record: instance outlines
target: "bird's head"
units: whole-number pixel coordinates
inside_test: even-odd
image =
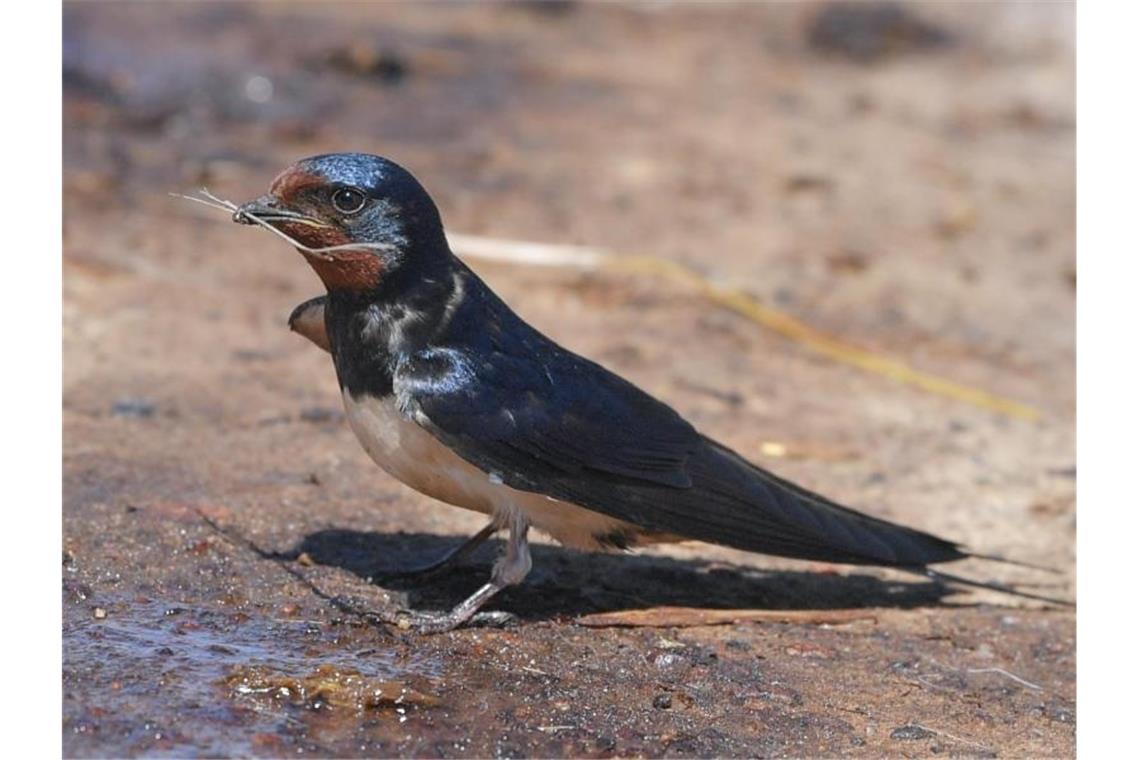
[[[275,178],[267,194],[240,206],[234,214],[234,221],[246,224],[266,223],[293,240],[329,290],[370,291],[409,263],[446,256],[447,246],[438,212],[428,193],[407,170],[380,156],[356,153],[318,155],[298,161]]]

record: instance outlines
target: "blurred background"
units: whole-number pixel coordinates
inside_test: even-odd
[[[685,720],[711,721],[719,734],[679,728],[680,711],[657,710],[644,726],[534,733],[536,715],[502,719],[507,745],[460,710],[405,740],[397,722],[320,724],[310,711],[285,716],[233,697],[258,647],[337,656],[336,634],[307,635],[301,623],[336,616],[312,589],[375,607],[391,601],[365,579],[375,564],[393,567],[447,547],[435,537],[475,532],[480,519],[407,492],[373,467],[343,423],[330,359],[285,328],[292,306],[320,292],[319,281],[282,241],[171,195],[203,188],[239,203],[262,193],[276,173],[303,155],[350,150],[382,154],[410,169],[434,196],[450,234],[587,247],[678,264],[869,356],[898,361],[976,395],[902,383],[748,319],[694,287],[650,272],[589,271],[467,259],[520,314],[555,339],[632,379],[750,459],[861,509],[1002,554],[1061,568],[1059,593],[1071,593],[1074,519],[1074,13],[1072,4],[587,3],[568,1],[500,4],[359,3],[71,3],[64,5],[64,465],[65,754],[356,752],[444,753],[450,730],[471,740],[451,754],[644,752],[677,753],[752,754],[765,741],[811,734],[810,752],[865,746],[871,755],[905,750],[893,729],[919,717],[896,714],[886,666],[851,642],[814,644],[856,654],[827,663],[832,676],[860,686],[853,701],[882,711],[808,729],[791,718],[829,713],[828,684],[810,671],[782,674],[799,697],[765,707],[776,714],[714,722],[743,708],[738,692],[714,687]],[[506,594],[503,606],[526,619],[655,605],[788,608],[912,606],[939,598],[873,571],[823,568],[686,544],[636,560],[541,554],[529,585]],[[965,595],[969,614],[934,607],[923,624],[878,622],[940,662],[989,646],[983,665],[1043,669],[1047,697],[1025,689],[997,696],[969,679],[918,693],[908,704],[948,722],[948,702],[982,691],[1012,732],[998,734],[964,713],[943,727],[988,749],[1017,754],[1072,752],[1072,614],[1027,608],[1007,626],[993,596]],[[541,652],[577,629],[569,625],[511,634],[514,651]],[[963,636],[954,619],[1002,636],[944,652],[922,635]],[[279,556],[307,557],[288,573],[213,529],[220,524]],[[441,607],[459,598],[484,570],[477,567],[426,601]],[[650,690],[660,675],[639,658],[626,677]],[[416,678],[459,678],[452,667],[419,663]],[[147,688],[157,671],[184,685],[159,695]],[[724,565],[755,571],[739,586],[724,580]],[[221,693],[230,699],[224,718],[200,707]],[[470,631],[416,649],[470,645]],[[744,642],[786,634],[754,627],[735,635]],[[964,749],[919,731],[920,746]],[[486,715],[498,710],[464,672]],[[609,631],[599,640],[620,649],[628,634]],[[1006,570],[979,565],[973,575],[995,578]],[[620,704],[606,720],[627,720]]]

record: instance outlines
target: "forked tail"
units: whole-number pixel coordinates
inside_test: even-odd
[[[907,572],[923,576],[940,583],[956,584],[969,587],[994,591],[1018,597],[1069,607],[1076,607],[1075,602],[1068,600],[1024,590],[1025,584],[1015,585],[990,581],[983,581],[969,578],[926,567],[914,567],[910,568],[898,568]],[[1057,569],[1015,560],[1010,560],[1000,556],[970,553],[969,557],[1029,568],[1054,574],[1060,573]]]

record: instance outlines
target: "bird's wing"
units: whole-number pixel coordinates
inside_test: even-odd
[[[783,480],[699,434],[672,409],[594,363],[560,350],[523,357],[494,353],[468,357],[457,351],[436,349],[405,364],[396,373],[394,388],[401,406],[410,417],[463,458],[516,489],[541,493],[653,530],[770,554],[844,563],[918,566],[965,556],[954,545],[930,535],[860,514]]]
[[[693,428],[670,408],[612,374],[575,356],[576,362],[535,360],[497,353],[473,363],[445,350],[419,357],[417,366],[404,366],[396,376],[394,386],[420,424],[483,469],[500,473],[506,483],[537,492],[551,477],[614,478],[627,482],[681,488],[691,486],[685,465],[700,440]],[[424,382],[432,376],[449,378],[447,382]],[[455,384],[455,378],[467,377],[467,383]]]

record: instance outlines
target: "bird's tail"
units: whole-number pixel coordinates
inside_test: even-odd
[[[669,511],[670,524],[661,526],[680,534],[741,549],[793,558],[849,564],[901,567],[919,567],[967,558],[971,554],[954,542],[850,509],[759,467],[716,442],[706,439],[706,446],[687,463],[694,487],[675,496],[677,508],[662,500],[657,502],[657,515]]]
[[[946,583],[993,591],[1022,598],[1045,602],[1062,606],[1075,607],[1075,602],[1056,597],[1024,590],[1027,584],[1014,585],[990,581],[982,581],[965,577],[926,567],[898,568],[917,575],[923,576],[940,583]],[[1028,567],[1052,573],[1058,573],[1056,569],[1033,565],[1026,563],[1001,559],[1000,561],[1010,564]],[[987,559],[995,559],[985,555],[970,555],[978,558]]]
[[[969,556],[974,558],[1022,567],[1036,570],[1053,574],[1060,574],[1058,569],[1042,565],[1026,562],[1026,561],[1010,559],[1001,555],[970,552]]]
[[[893,567],[941,582],[991,590],[1057,604],[1072,604],[1063,600],[1025,590],[1025,584],[1012,585],[972,579],[932,569],[930,565],[973,558],[1057,573],[1055,569],[981,552],[924,532],[867,515],[834,502],[763,469],[717,443],[708,440],[709,446],[690,462],[690,472],[705,509],[700,510],[701,524],[671,525],[676,532],[746,550],[810,560]]]

